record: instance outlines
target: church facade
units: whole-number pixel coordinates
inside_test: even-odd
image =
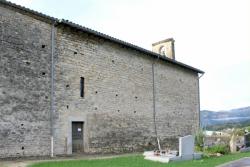
[[[157,144],[156,138],[158,138],[162,148],[176,148],[178,137],[195,133],[199,127],[199,75],[204,72],[175,60],[173,41],[172,39],[153,44],[153,52],[125,42],[65,20],[59,20],[20,6],[1,0],[0,5],[0,101],[0,157],[41,156],[71,154],[75,152],[96,153],[129,152],[141,151],[155,148]]]

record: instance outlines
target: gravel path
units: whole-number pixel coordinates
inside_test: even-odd
[[[25,167],[30,163],[27,161],[22,161],[24,162],[20,161],[21,162],[17,161],[1,161],[0,163],[0,167]]]
[[[250,167],[250,158],[246,157],[238,160],[237,160],[224,164],[217,166],[218,167]]]

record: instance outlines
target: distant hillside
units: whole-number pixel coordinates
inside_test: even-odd
[[[223,127],[227,127],[224,125],[228,125],[230,127],[239,126],[246,125],[250,125],[250,106],[248,107],[234,109],[226,111],[218,111],[218,112],[206,110],[202,110],[201,113],[201,121],[202,127],[210,128],[210,129],[214,127],[220,128],[220,126]]]

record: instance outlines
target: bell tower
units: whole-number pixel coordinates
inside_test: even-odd
[[[163,56],[165,56],[171,59],[175,60],[175,56],[174,43],[175,42],[173,38],[169,38],[164,40],[163,40],[152,44],[152,51],[159,54]]]

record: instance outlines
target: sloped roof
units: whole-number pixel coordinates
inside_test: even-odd
[[[5,0],[0,0],[0,3],[6,5],[23,11],[45,19],[50,20],[50,21],[58,24],[62,24],[81,31],[103,38],[110,41],[121,45],[135,50],[143,53],[150,56],[154,57],[172,64],[178,65],[179,66],[193,71],[199,73],[203,74],[204,72],[198,69],[193,67],[177,61],[163,56],[154,52],[147,50],[143,48],[124,41],[118,39],[102,33],[91,29],[72,22],[62,19],[58,19],[44,14],[30,9],[16,4]]]

